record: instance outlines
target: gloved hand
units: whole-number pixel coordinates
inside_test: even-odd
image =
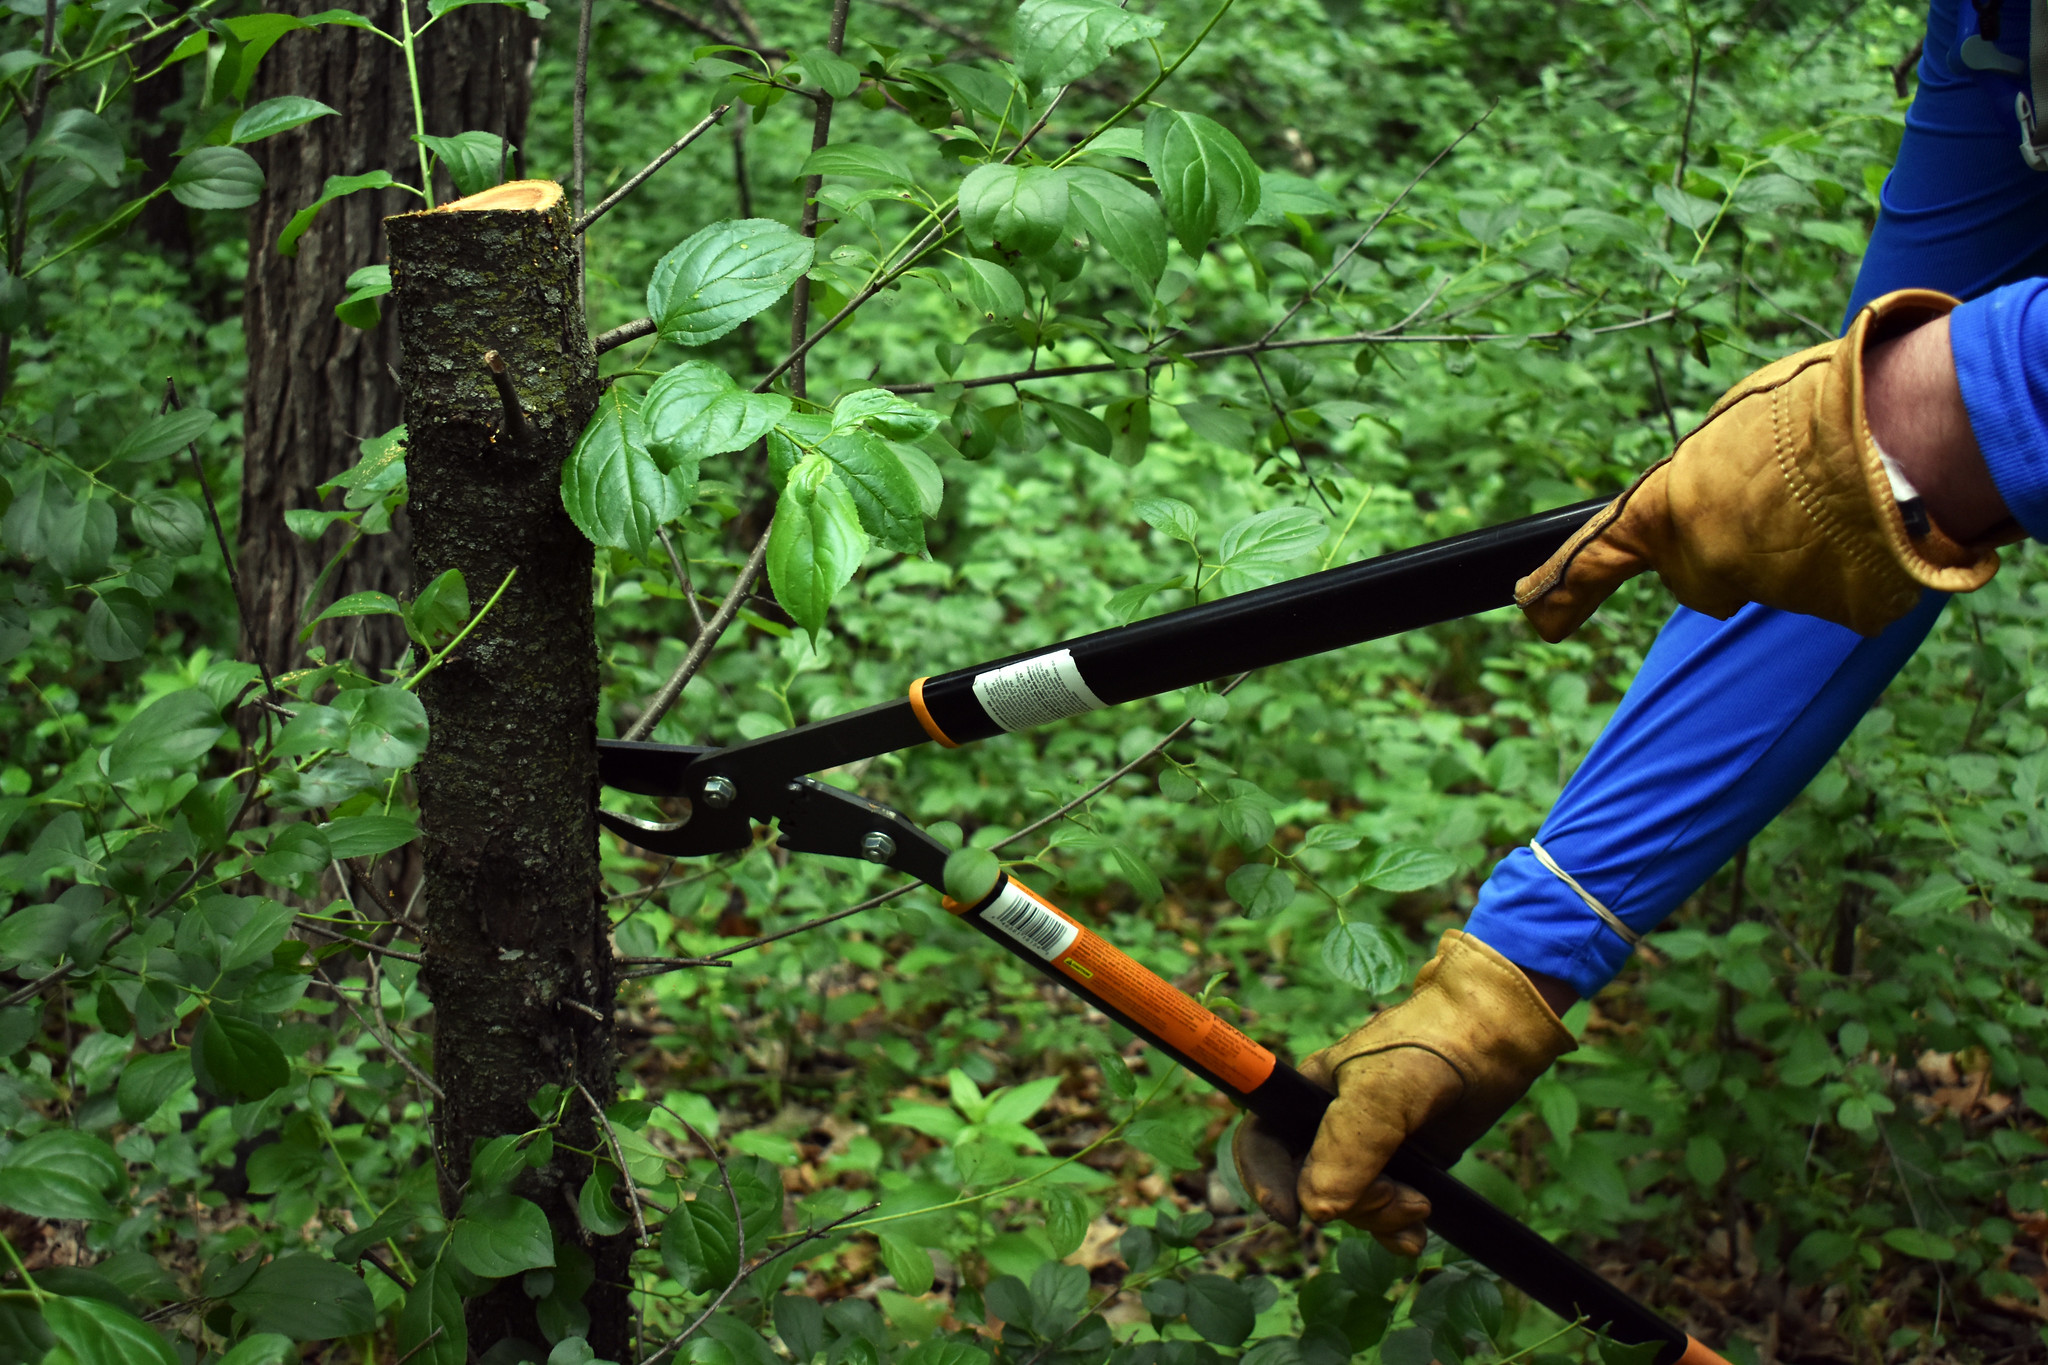
[[[1865,347],[1948,313],[1957,301],[1933,291],[1905,290],[1885,295],[1863,308],[1844,337],[1766,366],[1728,390],[1697,428],[1516,587],[1516,600],[1543,638],[1554,643],[1573,633],[1623,581],[1654,568],[1682,605],[1724,620],[1748,601],[1828,619],[1871,636],[1914,607],[1922,586],[1952,593],[1973,591],[1994,576],[2000,560],[1990,545],[1960,545],[1934,526],[1918,538],[1909,534],[1868,427],[1862,386]]]
[[[1436,956],[1420,970],[1409,999],[1380,1013],[1335,1045],[1312,1054],[1299,1065],[1303,1075],[1337,1092],[1304,1164],[1254,1117],[1238,1127],[1232,1150],[1245,1188],[1268,1215],[1292,1228],[1304,1211],[1315,1222],[1342,1219],[1366,1230],[1397,1254],[1416,1255],[1423,1245],[1429,1205],[1423,1195],[1380,1175],[1388,1158],[1405,1138],[1447,1166],[1496,1121],[1556,1059],[1576,1044],[1521,969],[1475,938],[1454,929],[1443,934]]]

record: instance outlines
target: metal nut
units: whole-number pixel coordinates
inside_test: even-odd
[[[866,860],[877,863],[886,863],[894,854],[896,850],[895,842],[891,836],[878,830],[864,835],[861,842],[861,856]]]
[[[722,810],[727,808],[736,800],[738,793],[737,785],[729,778],[721,775],[716,775],[705,780],[702,789],[703,799],[706,806],[714,810]]]

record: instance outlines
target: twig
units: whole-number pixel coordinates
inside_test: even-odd
[[[1909,78],[1916,69],[1924,53],[1924,37],[1916,40],[1904,56],[1890,69],[1897,98],[1903,99],[1907,97]]]
[[[572,225],[572,232],[580,234],[642,184],[676,155],[721,120],[732,106],[728,103],[717,106],[678,140],[660,153],[641,170],[587,212],[580,215]]]
[[[885,903],[915,890],[921,884],[913,882],[905,884],[850,907],[777,931],[748,940],[701,959],[675,959],[677,966],[729,966],[728,957],[830,924]],[[662,974],[675,968],[664,965],[651,965],[622,973],[625,978]]]
[[[746,1242],[743,1218],[725,1159],[715,1146],[690,1123],[671,1107],[658,1100],[654,1104],[681,1125],[691,1138],[702,1146],[716,1165],[735,1220],[736,1240],[735,1260],[744,1264],[746,1257]]]
[[[1787,72],[1796,71],[1821,43],[1846,21],[1862,8],[1866,0],[1853,0],[1824,28],[1809,42],[1787,67]]]
[[[603,1012],[583,1002],[563,997],[558,1002],[602,1023],[608,1023],[609,1019]]]
[[[757,46],[746,41],[741,36],[723,30],[669,0],[638,0],[641,4],[678,21],[720,44],[738,48],[749,48],[763,56],[777,59],[786,58],[789,54],[786,48]]]
[[[425,964],[423,955],[395,949],[340,933],[317,922],[302,914],[299,918],[300,927],[310,930],[336,942],[346,942],[369,953],[394,958],[416,964]]]
[[[706,627],[706,620],[702,613],[690,574],[677,551],[667,530],[663,528],[658,533],[690,610],[694,622],[696,635],[701,635]]]
[[[791,290],[791,338],[792,360],[789,367],[791,393],[800,400],[808,394],[805,358],[808,349],[805,345],[810,319],[811,280],[806,273],[798,276]],[[817,199],[823,184],[822,174],[805,178],[802,193],[799,232],[806,239],[815,239],[818,231],[819,207]],[[829,94],[822,92],[816,106],[811,145],[813,156],[829,143],[835,102]],[[833,0],[826,50],[836,58],[842,51],[851,0]]]
[[[644,1246],[649,1242],[649,1236],[640,1201],[621,1145],[605,1111],[580,1078],[576,1083],[576,1088],[590,1106],[614,1154],[627,1195],[637,1232],[638,1245]]]
[[[682,663],[649,702],[647,708],[622,738],[629,740],[639,740],[649,733],[673,704],[688,682],[701,667],[711,648],[734,620],[753,580],[761,571],[768,550],[769,532],[763,532],[733,587],[694,642]]]
[[[1776,310],[1809,328],[1823,340],[1833,340],[1837,335],[1818,322],[1778,302],[1751,276],[1744,272],[1741,277],[1742,281],[1764,301]]]
[[[601,333],[592,340],[593,353],[599,355],[624,344],[655,332],[657,326],[651,316],[634,320]]]
[[[1321,488],[1309,466],[1304,452],[1287,416],[1286,411],[1272,385],[1257,354],[1251,357],[1254,369],[1289,447],[1295,454],[1300,468],[1311,489],[1334,518],[1336,510]]]
[[[411,1077],[422,1089],[438,1101],[446,1101],[445,1092],[415,1064],[409,1055],[394,1039],[356,1009],[355,1003],[346,990],[326,974],[323,968],[316,965],[313,969],[314,974],[333,991],[344,1007],[359,1024],[374,1037],[385,1050]]]
[[[405,1365],[426,1348],[443,1335],[446,1329],[442,1327],[436,1327],[433,1331],[413,1348],[395,1361],[393,1365]]]
[[[237,566],[228,544],[216,502],[205,474],[197,447],[195,442],[188,444],[187,450],[230,581],[230,586],[250,649],[251,656],[263,678],[266,694],[274,698],[278,691],[261,643],[248,625],[248,616]],[[167,378],[164,402],[166,408],[173,411],[182,410],[174,379]]]
[[[507,372],[507,368],[499,352],[493,349],[485,352],[483,358],[501,400],[504,416],[504,430],[510,434],[515,448],[524,451],[531,448],[533,437],[531,424],[525,413]]]
[[[35,996],[48,987],[61,981],[78,969],[76,964],[62,964],[40,978],[27,984],[0,1000],[0,1009],[10,1008]],[[220,854],[210,856],[193,870],[176,889],[139,919],[145,922],[173,905],[195,886],[204,872]],[[127,937],[132,931],[132,923],[116,930],[101,949],[102,953]]]
[[[1479,118],[1461,132],[1422,168],[1340,256],[1335,259],[1323,275],[1259,340],[1266,343],[1292,320],[1342,268],[1430,172],[1486,121],[1498,106],[1497,98]]]
[[[735,188],[739,215],[742,219],[754,217],[746,148],[746,136],[749,119],[748,107],[742,105],[733,122],[731,131]]]
[[[756,50],[760,50],[765,42],[764,35],[750,13],[741,0],[720,0],[720,5],[746,36],[749,44]]]
[[[702,1312],[674,1338],[641,1361],[638,1365],[650,1365],[666,1354],[675,1351],[699,1330],[703,1325],[723,1304],[728,1297],[758,1269],[769,1262],[790,1254],[807,1243],[827,1236],[842,1224],[856,1219],[880,1206],[882,1201],[878,1200],[805,1233],[790,1245],[743,1264],[732,1280]]]
[[[1684,177],[1689,163],[1690,143],[1696,114],[1700,70],[1703,52],[1698,36],[1688,29],[1688,39],[1692,48],[1689,89],[1680,147],[1671,182],[1673,188],[1682,190]]]
[[[585,207],[587,81],[594,0],[581,0],[572,89],[572,211],[580,229]]]
[[[1500,342],[1523,343],[1573,339],[1581,329],[1569,328],[1529,333],[1407,333],[1394,329],[1288,340],[1263,340],[1216,347],[1174,355],[1159,355],[1147,361],[1145,368],[1150,370],[1182,363],[1194,363],[1287,350],[1358,344],[1462,344]],[[934,381],[878,386],[898,394],[931,393],[940,382],[971,388],[1123,370],[1127,368],[1112,361],[1024,370],[960,380]],[[1587,336],[1608,335],[1672,321],[1678,314],[1669,308],[1663,312],[1582,331]]]
[[[1664,382],[1654,346],[1645,346],[1644,351],[1651,370],[1656,394],[1668,427],[1669,434],[1674,447],[1678,444],[1680,437],[1671,403]]]

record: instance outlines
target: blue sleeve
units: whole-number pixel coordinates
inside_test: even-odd
[[[1577,890],[1523,848],[1506,857],[1483,887],[1467,931],[1524,967],[1554,975],[1591,997],[1621,969],[1631,947],[1580,895],[1599,901],[1632,935],[1649,931],[1666,918],[1810,782],[1927,634],[1947,598],[1930,592],[1916,611],[1868,641],[1828,622],[1751,605],[1723,623],[1680,608],[1661,633],[1618,711],[1542,825],[1537,840]],[[1995,41],[1982,34],[1970,0],[1933,0],[1919,87],[1847,314],[1880,294],[1904,287],[1934,288],[1965,298],[1989,295],[1956,311],[1952,325],[1965,402],[2000,489],[2030,532],[2048,528],[2048,371],[2048,307],[2034,307],[2048,272],[2048,175],[2027,168],[2014,98],[2024,87],[2020,75],[1985,68],[1985,39],[2019,72],[2028,51],[2029,0],[2002,0]]]
[[[2037,540],[2048,534],[2048,280],[2033,279],[2007,286],[1961,306],[1951,316],[1951,335],[1956,371],[1971,424],[1994,482],[2020,525]]]

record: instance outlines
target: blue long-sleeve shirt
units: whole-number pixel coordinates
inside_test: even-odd
[[[1593,995],[1619,971],[1632,949],[1580,896],[1596,899],[1633,935],[1655,928],[1811,781],[1931,628],[1947,598],[1930,592],[1918,609],[1873,640],[1815,618],[1750,606],[1724,622],[1679,608],[1656,642],[1618,711],[1544,822],[1537,838],[1575,889],[1523,848],[1504,858],[1484,888],[1466,929],[1510,959]],[[2048,174],[2027,167],[2014,98],[2027,89],[2029,0],[2003,0],[1995,47],[2022,67],[2017,75],[1971,68],[1959,56],[1980,25],[1970,0],[1932,0],[1916,98],[1846,317],[1876,296],[1905,287],[1934,288],[1969,300],[1951,316],[1956,364],[1969,417],[1997,485],[2022,526],[2037,537],[2048,531],[2048,297]]]

